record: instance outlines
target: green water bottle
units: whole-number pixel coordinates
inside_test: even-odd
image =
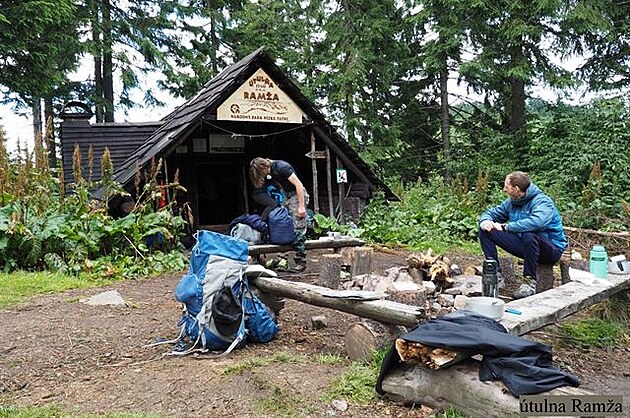
[[[606,251],[604,247],[600,245],[595,245],[590,252],[589,268],[590,272],[594,274],[597,278],[607,279],[608,259]]]

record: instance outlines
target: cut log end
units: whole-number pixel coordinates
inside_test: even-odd
[[[384,347],[388,346],[400,335],[406,332],[405,327],[389,326],[376,321],[364,320],[350,325],[345,335],[345,349],[349,358],[353,360],[361,360],[367,362],[372,360],[374,352]]]

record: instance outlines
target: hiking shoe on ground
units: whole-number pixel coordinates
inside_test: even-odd
[[[512,297],[515,299],[519,299],[534,295],[536,292],[535,285],[529,284],[525,283],[527,284],[521,284],[521,285],[517,290],[513,292]]]
[[[306,269],[306,264],[304,263],[297,263],[291,270],[290,268],[290,272],[296,273],[300,273],[305,271]]]

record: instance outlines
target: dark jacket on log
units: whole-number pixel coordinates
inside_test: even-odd
[[[427,346],[438,347],[472,355],[483,354],[479,375],[480,381],[501,380],[514,396],[536,394],[567,385],[578,387],[579,379],[554,367],[552,361],[552,351],[550,346],[508,334],[505,328],[496,321],[469,311],[458,311],[417,326],[400,338],[410,342],[417,342]],[[402,362],[394,345],[383,361],[375,390],[383,396],[382,382],[388,371]]]

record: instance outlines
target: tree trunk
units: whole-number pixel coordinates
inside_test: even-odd
[[[477,361],[469,359],[456,365],[444,369],[434,370],[413,365],[403,365],[387,375],[382,386],[388,398],[401,403],[410,404],[415,403],[429,406],[435,408],[446,408],[453,406],[466,416],[480,416],[480,410],[483,417],[520,417],[519,399],[506,391],[504,386],[500,381],[488,382],[480,382],[479,377],[479,365]],[[592,393],[578,388],[562,387],[543,394],[548,395],[583,395]]]
[[[102,50],[100,8],[100,0],[91,0],[91,10],[94,20],[92,24],[92,36],[93,48],[96,50],[93,52],[94,62],[94,77],[95,89],[94,93],[95,111],[96,123],[102,123],[104,119],[103,104],[103,87],[102,64]]]
[[[522,77],[517,76],[510,78],[510,83],[511,93],[509,115],[510,113],[509,128],[510,132],[514,133],[523,131],[525,128],[525,83]],[[521,68],[525,60],[522,48],[522,43],[519,43],[511,48],[511,69]]]
[[[33,137],[35,141],[39,141],[41,145],[42,137],[42,115],[41,98],[34,98],[32,106],[33,118],[33,132],[34,136]]]
[[[396,338],[408,331],[405,327],[382,324],[376,321],[368,320],[364,319],[351,325],[345,333],[345,350],[351,360],[362,360],[369,363],[372,359],[374,352],[384,347],[391,345]]]
[[[103,94],[104,116],[104,122],[114,122],[114,100],[113,77],[112,26],[110,12],[111,6],[109,0],[103,0],[103,8],[102,12],[103,22]]]
[[[253,285],[259,289],[276,295],[293,299],[313,305],[334,309],[378,321],[387,324],[407,326],[414,326],[426,320],[424,309],[387,300],[375,300],[371,297],[375,292],[354,291],[350,292],[357,295],[368,295],[367,301],[344,297],[348,291],[335,291],[324,287],[301,283],[286,281],[281,279],[265,277],[250,278]]]
[[[444,54],[442,65],[443,67],[440,73],[440,84],[441,106],[441,133],[444,157],[444,179],[446,184],[450,184],[451,174],[450,168],[451,166],[451,148],[449,132],[450,126],[448,96],[448,75],[447,58]]]
[[[340,284],[341,266],[343,257],[339,254],[323,254],[320,259],[320,270],[319,274],[318,285],[332,289],[338,289]]]

